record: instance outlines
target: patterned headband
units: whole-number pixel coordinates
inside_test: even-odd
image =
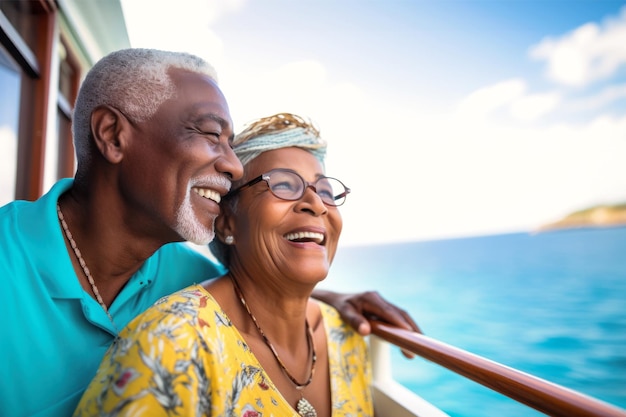
[[[281,131],[276,133],[265,133],[248,140],[238,145],[235,138],[234,152],[244,166],[264,152],[279,149],[290,147],[297,147],[307,150],[313,154],[324,167],[324,161],[327,145],[325,141],[307,129],[300,127]]]

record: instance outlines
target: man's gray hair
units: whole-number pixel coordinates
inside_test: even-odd
[[[72,129],[78,162],[89,160],[89,154],[91,135],[91,115],[96,106],[109,105],[116,108],[132,121],[141,122],[151,117],[163,102],[175,96],[176,90],[168,72],[171,67],[206,75],[217,83],[217,76],[213,67],[200,57],[186,53],[148,49],[133,48],[115,51],[98,61],[88,73],[80,88],[76,102]]]

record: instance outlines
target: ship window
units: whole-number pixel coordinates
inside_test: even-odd
[[[0,206],[12,201],[15,197],[15,188],[17,164],[17,137],[19,117],[20,92],[21,78],[18,66],[13,62],[4,48],[0,45],[0,91],[3,91],[0,95]]]
[[[2,203],[14,199],[34,200],[42,194],[44,161],[47,130],[48,104],[50,97],[50,70],[51,52],[54,41],[54,25],[57,7],[53,0],[23,1],[0,0],[0,55],[2,55],[2,95],[3,105],[12,109],[11,124],[11,140],[4,139],[0,144],[1,156],[11,155],[13,159],[9,164],[2,164],[2,169],[11,171],[7,176],[3,175],[3,184],[11,181],[12,185],[3,185]],[[11,90],[10,94],[5,93],[5,85]]]
[[[35,25],[35,21],[30,17],[33,15],[41,12],[39,2],[14,0],[0,0],[0,10],[5,16],[15,30],[19,35],[21,39],[31,50],[35,50],[37,45],[37,32]]]

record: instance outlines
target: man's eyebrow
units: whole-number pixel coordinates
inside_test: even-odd
[[[211,120],[216,122],[221,125],[219,126],[225,127],[229,126],[229,122],[225,119],[213,113],[201,113],[203,114],[198,114],[194,119],[194,121],[198,122],[202,122],[207,120]]]

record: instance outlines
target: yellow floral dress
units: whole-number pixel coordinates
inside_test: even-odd
[[[144,313],[135,319],[121,332],[119,340],[109,349],[95,376],[82,398],[73,416],[217,416],[260,417],[299,416],[283,397],[266,374],[238,331],[211,295],[202,286],[194,285],[162,299]],[[371,377],[367,347],[364,339],[343,322],[332,307],[320,303],[328,344],[330,379],[333,417],[374,416],[370,389]]]

